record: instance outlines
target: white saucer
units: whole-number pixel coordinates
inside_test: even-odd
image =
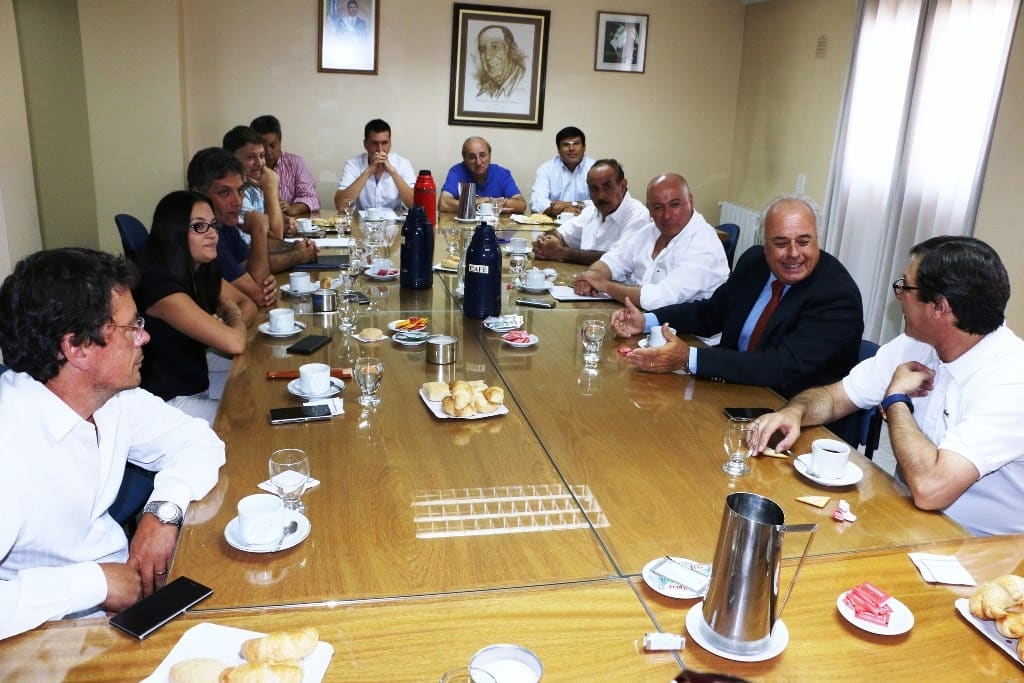
[[[441,262],[433,264],[433,270],[438,272],[455,274],[459,273],[457,268],[449,268],[442,265]]]
[[[391,268],[388,275],[381,275],[377,274],[377,270],[371,267],[364,270],[363,274],[370,279],[380,281],[389,281],[398,278],[400,270],[396,268]]]
[[[479,222],[476,217],[470,218],[465,218],[455,217],[454,220],[461,223],[477,223]]]
[[[706,594],[709,582],[702,591],[695,591],[677,582],[655,573],[653,567],[667,558],[659,557],[647,563],[642,571],[642,578],[649,587],[660,594],[670,598],[687,599],[702,597]],[[670,557],[671,560],[684,565],[710,579],[711,565],[698,563],[686,558],[676,557]]]
[[[706,625],[702,612],[703,600],[692,607],[687,614],[686,621],[686,628],[692,640],[709,652],[718,656],[735,661],[748,662],[762,661],[776,657],[783,652],[788,645],[789,639],[788,629],[782,620],[776,620],[769,642],[768,648],[760,653],[747,655],[736,654],[721,650],[706,641],[703,629],[710,628]]]
[[[885,602],[892,610],[888,625],[882,625],[856,618],[854,609],[843,600],[850,591],[845,591],[838,596],[836,603],[839,613],[851,624],[863,630],[880,635],[899,635],[905,633],[911,629],[915,622],[913,614],[901,601],[891,597]]]
[[[288,337],[302,332],[305,328],[305,324],[296,321],[292,330],[281,332],[271,331],[269,322],[265,322],[258,325],[258,330],[262,333],[272,337]]]
[[[251,545],[242,540],[240,533],[238,517],[233,518],[226,527],[224,532],[225,538],[232,547],[245,552],[256,553],[268,553],[286,550],[295,546],[307,538],[311,530],[311,525],[308,519],[301,513],[291,510],[284,510],[284,516],[286,524],[294,520],[299,524],[295,532],[285,537],[280,549],[278,549],[276,541],[269,544]]]
[[[394,342],[404,346],[419,346],[425,344],[427,340],[431,335],[423,336],[422,338],[410,339],[406,339],[403,332],[396,332],[391,336]]]
[[[549,282],[545,282],[544,286],[537,288],[533,288],[522,285],[517,288],[520,292],[524,293],[535,294],[544,294],[549,292],[553,286],[553,284]]]
[[[311,283],[310,288],[304,291],[296,293],[292,292],[291,285],[286,283],[279,285],[279,290],[285,294],[291,296],[303,296],[311,293],[320,288],[319,282],[315,283]]]
[[[848,461],[846,471],[842,477],[838,479],[824,479],[810,473],[809,469],[811,454],[803,454],[795,458],[794,463],[794,467],[801,475],[814,482],[822,486],[833,487],[849,486],[858,483],[863,477],[863,471],[855,464]]]
[[[502,341],[506,344],[512,347],[517,348],[526,348],[530,347],[534,345],[539,341],[539,337],[537,335],[531,333],[529,342],[513,342],[506,339],[502,336]]]
[[[502,245],[502,252],[506,255],[512,255],[511,246],[506,244],[507,245]],[[529,256],[533,255],[532,247],[528,247],[526,251],[522,252],[516,252]]]
[[[328,398],[338,394],[344,387],[342,380],[335,377],[330,377],[331,389],[327,392],[323,394],[315,395],[306,394],[301,391],[301,379],[296,379],[292,380],[288,383],[287,388],[290,393],[296,396],[309,400],[314,400]]]

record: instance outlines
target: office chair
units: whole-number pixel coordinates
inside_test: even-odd
[[[733,265],[734,255],[737,245],[740,232],[740,228],[737,224],[729,223],[718,225],[716,229],[726,233],[728,237],[727,241],[723,242],[723,247],[725,251],[730,270],[731,270]]]
[[[858,410],[859,440],[858,446],[863,445],[865,456],[869,459],[873,459],[873,453],[879,446],[882,418],[877,406],[866,409]],[[879,349],[879,345],[869,340],[861,339],[858,362],[874,356]]]
[[[145,247],[148,237],[147,228],[136,218],[128,214],[117,214],[114,218],[120,237],[124,256],[133,261],[137,261]]]

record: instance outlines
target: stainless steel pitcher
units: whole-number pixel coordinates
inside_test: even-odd
[[[703,636],[716,648],[738,655],[760,654],[771,646],[772,629],[779,618],[792,590],[817,528],[818,524],[784,525],[784,511],[774,501],[753,493],[737,492],[727,496],[713,563],[709,589],[703,604]],[[782,604],[777,608],[782,544],[784,532],[809,532],[809,537]]]
[[[476,215],[476,187],[474,182],[460,182],[458,185],[459,194],[458,205],[458,218],[463,219],[475,219]]]

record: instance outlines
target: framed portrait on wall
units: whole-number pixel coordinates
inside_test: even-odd
[[[454,7],[449,110],[449,124],[460,125],[514,127],[539,129],[543,127],[543,118],[550,11],[462,4],[456,3]]]
[[[595,70],[599,70],[643,73],[644,69],[649,15],[621,14],[598,12],[597,33],[595,60]]]
[[[318,71],[369,74],[377,74],[379,27],[379,0],[320,0],[318,44]]]

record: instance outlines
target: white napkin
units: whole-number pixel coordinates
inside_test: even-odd
[[[576,294],[571,286],[561,285],[553,285],[550,291],[550,295],[558,301],[581,301],[608,300],[613,298],[605,292],[597,296],[585,296]]]
[[[932,583],[973,586],[977,585],[975,580],[955,556],[912,552],[907,554],[918,569],[925,581]]]

